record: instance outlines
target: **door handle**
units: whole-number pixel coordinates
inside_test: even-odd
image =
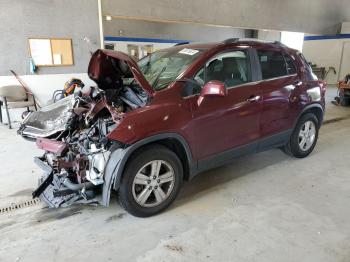
[[[260,96],[255,96],[254,95],[250,96],[247,100],[247,102],[258,102],[260,100]]]

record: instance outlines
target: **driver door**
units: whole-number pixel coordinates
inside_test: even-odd
[[[249,54],[246,50],[236,50],[218,54],[207,62],[205,66],[197,73],[194,79],[203,85],[212,80],[218,80],[224,83],[227,89],[227,95],[223,97],[215,96],[205,97],[203,101],[199,106],[197,102],[198,98],[197,95],[189,97],[192,106],[193,118],[191,124],[194,131],[193,136],[196,157],[199,161],[199,168],[204,169],[218,165],[240,154],[256,151],[257,147],[255,142],[260,138],[259,125],[261,110],[261,92],[258,84],[252,82]]]

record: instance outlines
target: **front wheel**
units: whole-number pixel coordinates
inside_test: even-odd
[[[153,145],[140,150],[131,160],[126,167],[119,190],[119,201],[126,211],[135,216],[142,217],[146,217],[154,215],[166,209],[175,199],[180,189],[182,183],[183,171],[181,162],[175,153],[163,146],[159,145]]]
[[[303,158],[309,155],[313,150],[317,142],[319,129],[319,122],[316,116],[312,113],[308,113],[303,115],[297,124],[292,134],[288,143],[284,149],[287,153],[298,158]]]

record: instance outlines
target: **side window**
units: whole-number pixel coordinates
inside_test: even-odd
[[[286,64],[287,66],[287,73],[290,74],[294,74],[296,73],[296,69],[292,59],[289,55],[284,55]]]
[[[224,83],[227,88],[232,87],[246,83],[251,82],[251,75],[250,64],[248,54],[244,51],[236,50],[238,51],[233,51],[219,54],[209,60],[204,67],[201,68],[194,77],[194,79],[199,85],[195,87],[191,84],[188,84],[186,88],[188,93],[196,94],[200,93],[201,88],[208,82],[214,80],[218,80]],[[190,89],[193,91],[188,91]]]
[[[262,74],[263,79],[268,79],[282,76],[287,75],[287,70],[286,65],[283,54],[281,52],[275,51],[262,50],[258,50],[258,56],[261,68]]]
[[[251,80],[251,76],[249,59],[247,53],[244,51],[233,51],[229,52],[220,54],[213,58],[208,61],[205,68],[205,75],[204,84],[212,80],[218,80],[224,83],[228,87],[232,87],[252,81]]]

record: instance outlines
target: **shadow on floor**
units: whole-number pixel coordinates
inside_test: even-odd
[[[199,174],[190,181],[183,184],[183,188],[179,195],[178,200],[173,205],[174,208],[182,205],[199,197],[203,193],[212,190],[218,186],[227,183],[240,177],[248,175],[254,172],[265,168],[269,166],[274,165],[283,161],[296,161],[296,160],[286,155],[279,149],[272,150],[239,158],[233,160],[231,164],[210,170]]]

